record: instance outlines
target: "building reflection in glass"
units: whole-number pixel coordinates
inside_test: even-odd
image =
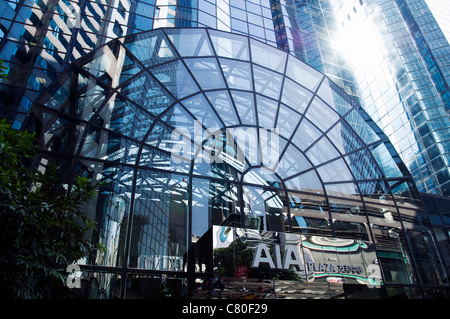
[[[304,250],[319,246],[338,247],[339,243],[365,243],[371,252],[356,254],[366,261],[365,266],[348,263],[350,271],[363,271],[370,264],[380,265],[383,287],[399,283],[416,287],[421,284],[443,285],[447,281],[437,249],[431,225],[410,175],[389,141],[359,106],[327,78],[291,55],[244,36],[206,29],[169,29],[156,30],[118,39],[79,59],[44,92],[34,105],[27,126],[37,132],[42,150],[41,165],[50,159],[59,163],[64,182],[71,186],[75,173],[104,183],[98,195],[88,206],[89,216],[98,222],[98,230],[91,235],[106,246],[107,251],[86,262],[85,269],[123,272],[119,294],[123,298],[132,293],[142,296],[154,296],[156,282],[165,283],[177,291],[163,296],[185,296],[196,288],[196,281],[214,276],[212,236],[213,225],[245,230],[249,234],[271,233],[301,241]],[[325,278],[326,284],[343,284],[341,275],[323,276],[314,272],[315,279]],[[369,287],[364,279],[352,277],[352,284]],[[322,248],[319,259],[341,257],[327,255]],[[342,293],[326,292],[327,297],[343,297]],[[311,284],[309,273],[305,273],[301,282]],[[133,289],[127,289],[127,279]]]

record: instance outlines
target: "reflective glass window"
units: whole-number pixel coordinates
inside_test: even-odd
[[[343,198],[348,198],[358,200],[360,199],[359,194],[359,192],[356,184],[354,183],[339,183],[335,184],[326,184],[325,187],[328,196],[339,196]]]
[[[278,112],[278,117],[276,127],[278,128],[280,135],[286,138],[290,137],[294,131],[300,120],[301,116],[299,113],[293,111],[289,108],[283,104],[280,104],[280,106]]]
[[[339,156],[339,154],[329,140],[325,137],[323,137],[309,149],[306,153],[306,155],[311,162],[316,165],[320,165],[320,164],[333,159]]]
[[[225,88],[225,83],[219,67],[218,67],[215,58],[200,58],[198,59],[186,59],[184,60],[190,70],[193,74],[200,87],[204,90],[213,89]]]
[[[166,86],[175,97],[180,98],[184,97],[191,94],[195,93],[199,90],[197,86],[181,61],[175,61],[159,66],[155,67],[151,69],[152,74],[161,82]]]
[[[228,131],[225,132],[219,131],[206,132],[206,137],[201,146],[196,152],[193,173],[198,175],[214,177],[230,180],[239,180],[241,174],[245,168],[248,161],[256,161],[257,157],[253,158],[245,148],[241,146],[240,141],[234,142],[242,131],[238,132],[238,135]],[[248,131],[241,137],[246,140],[245,135],[251,133],[247,140],[251,143],[257,143],[257,139],[253,132]],[[252,147],[257,148],[257,145],[252,145]]]
[[[184,134],[185,130],[192,133],[193,137],[195,119],[190,115],[184,107],[178,103],[173,106],[167,111],[163,114],[162,118],[164,122],[163,124],[164,126],[169,125],[175,128],[181,130]]]
[[[289,179],[285,180],[286,187],[290,189],[295,190],[316,193],[323,193],[323,187],[322,183],[317,174],[313,169],[309,171],[302,174]]]
[[[84,120],[88,120],[94,115],[96,111],[104,102],[108,94],[108,91],[96,81],[90,78],[87,85],[82,88],[79,88],[79,96],[77,102],[77,106],[76,110],[77,114]]]
[[[237,91],[231,91],[232,97],[234,102],[240,118],[243,124],[256,125],[255,107],[254,96],[252,93],[249,93]]]
[[[174,103],[174,99],[170,93],[151,75],[148,72],[144,71],[132,80],[131,82],[124,84],[120,91],[123,96],[135,103],[154,115],[158,115],[167,109],[171,105]],[[116,107],[116,104],[111,104],[110,107]]]
[[[353,179],[352,176],[345,163],[342,159],[338,159],[322,166],[318,168],[318,172],[324,182],[350,181]]]
[[[275,99],[279,99],[280,91],[282,80],[282,76],[276,73],[254,65],[253,68],[254,83],[256,92]]]
[[[338,150],[339,150],[341,154],[345,154],[353,151],[360,148],[364,147],[365,145],[362,141],[345,121],[340,121],[326,134]]]
[[[251,165],[259,165],[261,161],[260,152],[258,151],[260,146],[260,141],[258,136],[259,130],[254,127],[239,127],[234,129],[230,129],[229,132],[236,142],[236,146],[244,157],[247,162]]]
[[[398,177],[403,175],[398,167],[397,163],[395,161],[390,154],[385,144],[383,143],[382,143],[377,146],[371,149],[371,151],[380,166],[383,170],[384,174],[388,177]]]
[[[309,162],[301,152],[291,144],[290,144],[282,156],[276,169],[276,172],[283,178],[287,178],[291,176],[302,172],[312,167]]]
[[[305,194],[292,193],[288,193],[291,218],[292,222],[293,231],[297,233],[330,236],[331,234],[331,226],[326,206],[325,198],[323,197]]]
[[[137,174],[136,192],[131,231],[129,267],[146,269],[178,271],[182,270],[187,246],[187,232],[188,200],[187,183],[185,178],[174,174],[168,175],[164,173],[140,169]]]
[[[230,5],[245,10],[246,6],[245,7],[245,2],[241,0],[230,0]]]
[[[269,47],[262,43],[252,39],[251,38],[250,43],[252,57],[252,61],[265,67],[271,70],[282,73],[284,71],[287,55],[279,50],[275,48]]]
[[[245,38],[234,35],[229,34],[225,34],[219,31],[209,30],[210,37],[216,53],[218,56],[223,57],[234,58],[242,60],[249,60],[249,53],[248,42]]]
[[[362,203],[360,202],[347,200],[340,198],[329,197],[329,207],[332,214],[335,218],[349,221],[353,220],[355,221],[364,222],[365,216],[364,208]],[[328,194],[329,196],[334,194]]]
[[[351,105],[336,93],[331,86],[332,85],[333,85],[329,79],[325,79],[321,85],[317,93],[318,96],[340,114],[345,113],[351,109],[353,105]],[[341,110],[341,112],[338,111]]]
[[[345,118],[348,123],[357,133],[360,138],[367,144],[369,144],[378,140],[379,140],[379,138],[376,133],[369,125],[361,116],[359,112],[355,109],[355,110],[351,111]]]
[[[406,258],[411,258],[407,251],[405,239],[400,229],[395,227],[372,224],[372,231],[374,235],[375,244],[377,245],[377,253],[378,259],[383,270],[383,276],[385,281],[389,283],[393,282],[402,283],[415,283],[417,279],[412,274],[411,264],[404,262]]]
[[[80,156],[98,158],[108,161],[117,161],[121,163],[135,164],[139,148],[135,141],[126,139],[116,134],[90,126],[86,131],[86,136],[83,145],[81,149]]]
[[[213,106],[226,126],[231,125],[236,125],[240,122],[237,115],[235,109],[228,91],[213,91],[211,92],[206,92],[205,94],[208,98],[210,102]]]
[[[108,163],[80,160],[77,165],[76,172],[81,176],[92,176],[94,181],[103,182],[103,186],[98,190],[98,195],[88,207],[87,216],[97,221],[98,233],[98,243],[103,244],[105,249],[98,252],[95,263],[101,266],[119,267],[124,266],[124,256],[126,244],[126,239],[127,227],[129,220],[129,211],[131,203],[131,198],[125,194],[131,194],[134,169],[126,166],[121,166],[114,163]],[[97,215],[97,209],[105,214]]]
[[[85,125],[75,122],[68,118],[58,117],[51,113],[41,111],[37,114],[43,119],[42,123],[45,134],[40,135],[40,138],[44,145],[43,149],[47,151],[57,152],[60,154],[72,154],[80,145],[82,141],[84,130],[85,132]]]
[[[249,24],[244,21],[238,19],[232,18],[231,19],[231,28],[234,33],[241,33],[248,34],[248,32]]]
[[[317,71],[296,59],[291,56],[289,56],[287,68],[286,75],[296,82],[300,83],[308,89],[312,91],[315,91],[319,84],[323,76],[319,73]]]
[[[231,88],[247,90],[252,90],[253,88],[251,72],[250,64],[245,62],[225,59],[219,59],[224,75],[229,87]]]
[[[143,33],[137,34],[126,38],[124,42],[124,46],[140,61],[147,66],[166,61],[175,57],[175,53],[171,49],[168,43],[159,33],[160,31],[153,34]]]
[[[200,139],[203,135],[203,128],[200,126],[194,126],[194,120],[188,114],[184,108],[179,105],[175,105],[166,115],[163,119],[167,119],[169,123],[160,121],[155,121],[152,128],[147,137],[146,143],[151,146],[161,150],[166,154],[170,154],[171,161],[180,165],[184,166],[191,161],[200,145],[194,138],[196,131],[200,131]]]
[[[259,126],[264,128],[268,128],[269,129],[274,127],[275,119],[274,114],[276,114],[277,110],[278,104],[277,102],[268,98],[258,95],[256,96],[257,102],[258,118]]]
[[[210,13],[208,14],[215,15],[216,13],[216,6],[213,4],[209,2],[204,0],[200,0],[199,3],[198,8],[201,10],[205,10],[203,11]]]
[[[377,179],[382,178],[382,173],[377,164],[374,160],[370,157],[367,149],[363,149],[363,150],[352,153],[344,158],[348,165],[349,165],[350,169],[357,180],[372,179]]]
[[[102,108],[93,122],[99,125],[103,125],[104,127],[129,137],[141,140],[143,139],[154,119],[151,115],[146,112],[130,101],[115,93]]]
[[[322,133],[306,119],[303,119],[300,124],[292,139],[292,141],[297,147],[303,151],[309,148],[315,141],[319,139]]]
[[[168,37],[177,50],[181,57],[213,56],[212,48],[210,44],[205,29],[166,29],[165,31],[168,35]]]
[[[83,66],[83,68],[88,70],[96,77],[104,81],[105,83],[110,84],[111,76],[113,76],[114,70],[117,67],[121,68],[121,65],[117,66],[115,62],[117,62],[117,57],[115,51],[117,51],[117,44],[112,46],[106,45],[101,48],[95,55],[93,59]],[[110,70],[110,69],[114,64],[114,69]]]
[[[285,193],[280,191],[272,191],[268,189],[244,186],[244,202],[245,222],[247,227],[255,229],[278,231],[284,231],[288,228],[286,198]]]
[[[363,196],[365,201],[376,202],[382,202],[388,198],[390,193],[389,189],[385,181],[379,181],[377,180],[373,181],[358,182],[360,193]]]
[[[246,172],[244,176],[243,181],[244,183],[253,184],[264,186],[277,186],[281,185],[281,182],[278,176],[276,176],[273,172],[273,170],[266,169],[265,167],[260,167],[262,168],[254,168]]]
[[[333,124],[339,120],[339,116],[333,111],[324,103],[319,99],[315,98],[312,102],[305,114],[306,118],[307,118],[324,132],[328,130]]]
[[[191,160],[194,155],[195,146],[189,142],[185,142],[183,146],[182,152],[177,152],[181,147],[177,143],[178,149],[167,151],[153,147],[150,147],[146,145],[142,146],[141,154],[139,164],[140,166],[148,168],[152,168],[169,171],[185,173],[190,173]],[[164,148],[164,145],[161,147]]]
[[[281,101],[296,111],[300,113],[304,112],[312,97],[312,94],[296,83],[290,79],[286,78],[283,85],[283,93],[281,99]]]
[[[246,12],[244,10],[240,10],[240,9],[234,7],[230,7],[230,16],[232,16],[234,18],[242,20],[246,20]],[[245,7],[245,4],[244,5]]]
[[[365,222],[364,222],[362,217],[360,220],[343,220],[341,219],[333,220],[333,227],[335,236],[342,238],[348,238],[361,240],[365,240],[365,241],[369,240],[369,237]]]
[[[205,98],[203,94],[198,94],[183,101],[183,104],[195,118],[197,120],[208,130],[213,131],[222,127],[221,121],[217,116],[213,109],[206,98]]]
[[[219,225],[241,227],[241,222],[240,195],[239,186],[235,184],[196,178],[193,178],[192,204],[193,234],[200,236],[213,225]]]
[[[450,225],[450,209],[449,205],[445,199],[438,198],[436,199],[441,215],[442,219],[446,225]]]

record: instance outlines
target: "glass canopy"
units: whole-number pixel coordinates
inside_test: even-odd
[[[108,249],[87,263],[92,265],[156,271],[187,272],[189,249],[214,225],[226,225],[250,229],[366,240],[376,244],[378,251],[394,251],[401,256],[408,255],[404,241],[409,229],[429,235],[425,216],[410,175],[387,139],[360,107],[326,77],[291,55],[247,37],[208,29],[159,29],[116,39],[75,62],[36,102],[28,126],[38,132],[43,156],[40,164],[44,167],[48,160],[59,162],[62,179],[70,188],[75,174],[106,182],[86,209],[99,226],[93,235]],[[393,258],[384,257],[381,263],[404,274],[400,279],[406,282],[414,281],[407,266],[394,263]],[[392,240],[394,232],[399,240]]]

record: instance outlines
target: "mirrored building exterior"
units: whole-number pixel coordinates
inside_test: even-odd
[[[57,160],[68,188],[77,174],[109,183],[86,208],[100,226],[92,236],[107,246],[109,252],[88,262],[90,286],[100,285],[88,297],[109,297],[190,296],[198,281],[231,273],[220,265],[222,256],[204,256],[202,252],[236,247],[257,249],[265,244],[273,256],[273,268],[264,275],[250,267],[248,276],[264,280],[284,269],[285,260],[275,257],[274,252],[284,256],[285,242],[296,243],[305,270],[300,269],[294,250],[285,265],[292,263],[298,274],[283,274],[288,284],[278,283],[285,290],[304,291],[317,284],[315,296],[339,297],[347,294],[342,285],[365,287],[371,296],[437,296],[436,287],[448,286],[449,258],[448,51],[448,1],[416,0],[381,1],[373,0],[89,0],[0,0],[0,58],[9,69],[7,79],[0,80],[0,117],[9,119],[15,128],[37,130],[45,156],[39,167],[44,168],[47,160]],[[352,273],[309,273],[308,262],[319,271],[328,250],[353,251],[350,239],[363,242],[355,252],[381,266],[380,275],[366,262],[349,266]],[[342,240],[342,248],[328,244],[315,235]],[[326,257],[338,269],[340,254]],[[356,273],[357,266],[374,272]],[[238,290],[239,283],[228,282],[228,286]],[[382,275],[382,288],[373,287]],[[258,265],[271,268],[269,259]],[[320,247],[320,258],[310,246]],[[298,292],[296,298],[313,297]],[[330,289],[331,282],[342,287]]]
[[[289,54],[250,37],[206,28],[162,28],[115,39],[74,62],[33,103],[26,127],[37,132],[42,153],[38,166],[44,171],[48,161],[56,162],[64,185],[70,189],[77,174],[103,183],[97,196],[85,205],[89,216],[97,222],[97,229],[89,235],[107,248],[94,258],[82,261],[84,297],[103,298],[242,298],[339,298],[357,296],[376,298],[390,297],[433,298],[443,297],[448,291],[446,260],[448,252],[433,230],[433,224],[410,174],[387,137],[360,106],[326,76]]]
[[[115,38],[161,27],[205,27],[247,35],[290,53],[327,76],[360,104],[377,123],[389,138],[412,174],[420,192],[445,196],[450,195],[449,140],[449,100],[448,58],[450,50],[447,34],[449,28],[446,22],[448,1],[414,0],[385,1],[371,0],[285,0],[135,0],[95,1],[1,0],[0,5],[0,57],[10,69],[8,80],[0,84],[0,114],[14,123],[14,127],[21,128],[33,101],[74,60]]]
[[[18,0],[8,1],[2,0],[0,4],[0,58],[8,68],[8,79],[2,81],[0,88],[0,113],[2,117],[10,119],[16,128],[20,128],[29,111],[31,105],[42,90],[49,86],[52,82],[71,62],[112,39],[131,33],[151,29],[153,24],[154,6],[146,2],[126,0],[100,1],[82,1]]]
[[[350,57],[361,94],[361,98],[366,110],[388,136],[410,170],[421,192],[448,196],[450,179],[449,170],[449,110],[450,48],[448,35],[448,27],[442,17],[446,11],[443,7],[449,7],[450,1],[441,1],[439,6],[435,1],[340,1],[336,10],[338,20],[342,29],[343,39]],[[354,41],[362,45],[350,44]]]

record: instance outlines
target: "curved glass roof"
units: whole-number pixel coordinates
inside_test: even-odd
[[[293,232],[369,240],[393,246],[385,249],[403,250],[402,244],[389,238],[393,229],[401,236],[402,226],[418,227],[423,212],[419,208],[412,179],[387,139],[362,109],[330,80],[293,56],[247,37],[209,29],[171,29],[155,30],[116,39],[76,61],[36,100],[28,126],[37,133],[44,156],[40,163],[44,168],[48,159],[59,163],[62,179],[70,186],[76,174],[106,182],[87,208],[88,215],[98,222],[97,239],[107,247],[107,252],[99,253],[92,265],[176,271],[183,271],[181,263],[188,249],[214,225],[229,225],[261,230]],[[156,263],[154,256],[169,256],[174,263]]]
[[[295,190],[325,193],[342,192],[352,194],[389,193],[389,187],[380,188],[379,179],[410,177],[385,137],[371,122],[363,110],[326,77],[291,55],[247,37],[208,29],[174,29],[170,28],[146,32],[115,40],[73,63],[73,70],[65,74],[36,104],[43,106],[37,112],[57,111],[60,117],[45,120],[44,149],[62,151],[80,156],[168,171],[264,185],[276,184]],[[74,121],[77,138],[68,143],[67,130],[55,128],[62,121]],[[97,145],[103,137],[108,141],[108,147]],[[245,151],[239,138],[246,138]],[[216,161],[210,164],[211,152]],[[269,144],[273,148],[278,147],[270,154]],[[366,181],[363,186],[354,181]]]

